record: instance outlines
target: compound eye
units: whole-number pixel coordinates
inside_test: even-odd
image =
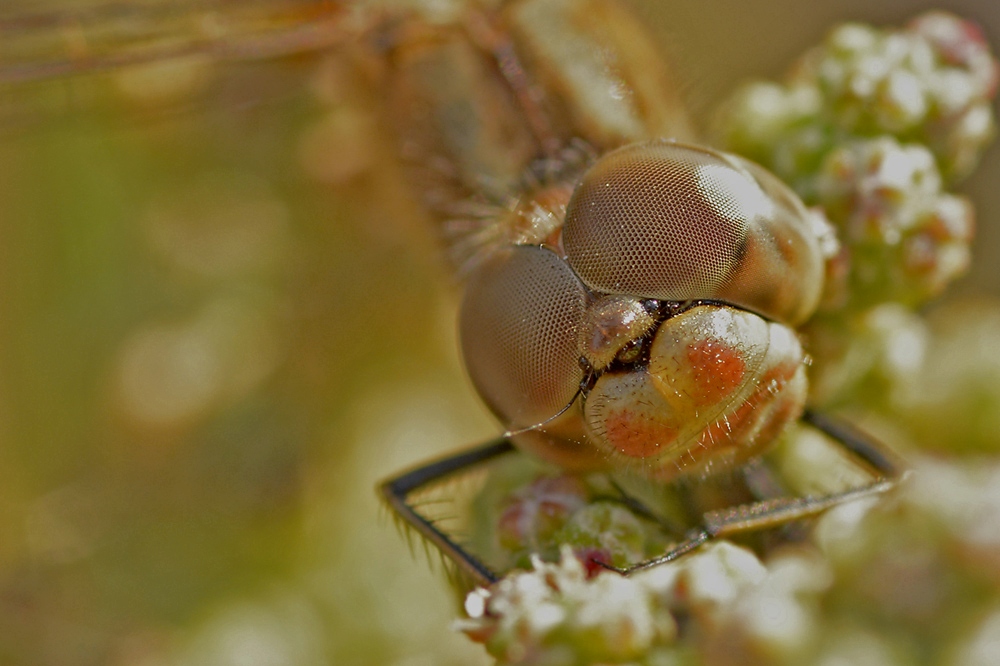
[[[807,320],[816,309],[822,294],[825,269],[825,261],[818,239],[823,232],[822,222],[811,216],[798,196],[774,175],[755,163],[736,156],[729,157],[751,174],[774,206],[773,211],[752,230],[738,270],[733,272],[719,298],[735,303],[747,305],[759,312],[793,326]]]
[[[758,167],[751,171],[744,160],[709,149],[660,141],[631,144],[603,156],[584,174],[568,204],[563,232],[563,244],[569,264],[589,288],[605,293],[671,301],[716,298],[791,324],[804,320],[815,307],[822,284],[822,262],[819,247],[801,204],[787,188],[762,187],[761,176],[767,175],[766,186],[778,181]],[[794,206],[776,198],[776,193],[795,199]]]
[[[586,289],[564,260],[549,250],[533,246],[518,246],[504,252],[485,264],[471,276],[460,311],[460,343],[469,375],[482,398],[510,429],[525,428],[545,421],[558,413],[574,399],[583,377],[578,348],[580,326],[586,306]]]
[[[721,288],[740,256],[748,230],[747,207],[751,198],[756,206],[766,203],[764,194],[756,184],[714,151],[664,142],[628,145],[601,158],[584,176],[574,192],[567,209],[562,241],[570,264],[585,283],[596,291],[673,301],[712,297]]]

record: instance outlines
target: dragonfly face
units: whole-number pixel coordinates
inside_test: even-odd
[[[806,396],[803,351],[791,327],[808,317],[817,305],[822,287],[823,258],[805,206],[770,174],[736,157],[708,149],[655,140],[626,146],[603,156],[581,176],[566,207],[565,222],[543,246],[517,246],[501,252],[472,276],[462,306],[460,326],[464,358],[475,386],[510,431],[519,445],[570,468],[623,466],[658,479],[735,464],[760,453],[782,427],[799,416]]]

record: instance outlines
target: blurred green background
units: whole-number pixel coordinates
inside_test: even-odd
[[[499,431],[464,380],[453,334],[457,286],[450,281],[375,115],[379,99],[336,57],[315,56],[222,66],[201,57],[0,91],[0,517],[0,664],[152,666],[156,665],[463,664],[486,662],[480,649],[448,630],[456,609],[442,578],[409,552],[372,492],[378,479],[428,457],[488,438]],[[747,77],[775,77],[834,23],[849,19],[894,25],[931,6],[978,20],[995,43],[1000,37],[1000,9],[994,1],[806,3],[787,0],[710,2],[635,2],[672,59],[697,118]],[[978,205],[980,229],[975,268],[955,292],[1000,295],[999,155],[995,149],[965,188]],[[2,16],[18,9],[0,2]]]

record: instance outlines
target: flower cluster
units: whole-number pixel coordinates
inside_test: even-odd
[[[850,142],[832,150],[825,159],[816,180],[818,202],[839,231],[842,242],[851,249],[850,295],[852,308],[891,301],[917,304],[937,295],[969,267],[974,224],[972,208],[966,198],[943,192],[941,179],[932,154],[927,148],[916,144],[903,145],[890,136]]]
[[[835,29],[820,46],[805,54],[783,83],[753,83],[740,90],[721,112],[716,132],[724,147],[762,163],[788,182],[807,203],[819,206],[837,229],[844,251],[831,262],[824,311],[856,311],[881,302],[898,301],[915,306],[938,294],[968,267],[974,225],[972,208],[966,198],[945,192],[946,185],[970,173],[996,131],[991,102],[996,93],[1000,68],[975,25],[940,11],[918,17],[902,30],[883,30],[852,23]]]
[[[808,177],[818,171],[828,151],[850,139],[893,135],[902,142],[922,144],[932,151],[941,169],[950,180],[969,174],[996,129],[989,100],[995,95],[1000,70],[976,25],[940,11],[921,15],[902,30],[881,30],[861,24],[845,24],[832,31],[823,44],[806,54],[792,70],[785,83],[754,83],[737,92],[722,116],[717,130],[728,148],[765,164],[808,197]]]
[[[748,550],[724,541],[713,543],[688,556],[627,578],[606,570],[592,573],[567,545],[558,564],[533,558],[531,570],[514,572],[490,588],[474,590],[466,599],[467,617],[457,627],[484,646],[502,664],[582,665],[587,664],[711,664],[717,666],[820,666],[837,663],[982,665],[1000,662],[1000,468],[995,462],[954,463],[917,459],[917,472],[893,502],[863,500],[837,507],[819,520],[813,545],[787,547],[762,560]]]
[[[514,572],[489,589],[476,589],[466,599],[467,618],[457,626],[475,640],[483,642],[500,664],[537,664],[568,665],[602,663],[660,664],[669,650],[676,658],[680,623],[700,625],[702,631],[721,638],[749,607],[736,601],[749,599],[768,587],[769,573],[753,553],[724,542],[709,546],[691,556],[629,578],[605,570],[592,575],[567,545],[558,564],[548,564],[535,557],[532,571]],[[777,626],[760,616],[754,630],[782,642],[789,626]],[[788,586],[773,598],[793,615],[799,611],[793,600],[781,596]]]
[[[478,589],[469,594],[465,604],[469,619],[458,624],[458,628],[475,640],[484,643],[489,651],[502,664],[542,664],[556,666],[603,662],[624,663],[643,658],[654,646],[671,644],[676,635],[677,627],[673,617],[666,608],[656,602],[651,589],[639,581],[606,571],[590,577],[587,567],[566,546],[559,563],[549,565],[536,556],[532,558],[533,571],[511,573],[490,589]]]

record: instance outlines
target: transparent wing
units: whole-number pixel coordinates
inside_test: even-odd
[[[115,3],[12,14],[9,8],[0,12],[0,85],[44,80],[193,55],[202,55],[221,60],[263,59],[330,48],[352,33],[355,23],[349,18],[356,15],[353,3],[330,0],[183,0],[168,2]]]

